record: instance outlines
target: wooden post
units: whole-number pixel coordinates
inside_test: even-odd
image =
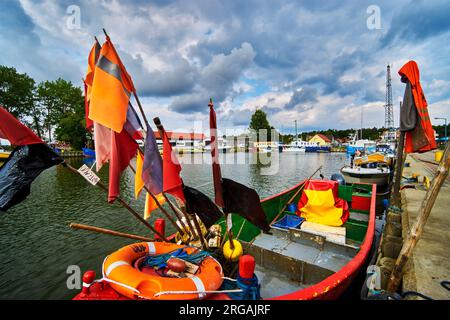
[[[151,242],[155,240],[153,239],[136,235],[132,234],[124,233],[108,229],[102,228],[86,225],[74,223],[71,223],[69,226],[74,229],[78,229],[90,231],[105,234],[121,237],[137,240],[142,241]]]
[[[427,192],[420,208],[418,217],[407,238],[396,261],[395,265],[390,277],[387,290],[394,293],[397,289],[400,283],[404,267],[421,236],[426,223],[440,190],[448,175],[450,167],[450,144],[448,141],[443,156],[437,169],[435,175]]]
[[[392,194],[392,198],[391,196],[392,201],[391,205],[395,206],[400,207],[401,202],[400,189],[400,184],[402,177],[403,167],[404,163],[404,159],[406,159],[406,154],[404,154],[404,150],[405,132],[400,130],[400,134],[397,149],[397,155],[396,160],[394,184]]]
[[[133,209],[119,196],[115,199],[125,208],[137,219],[153,232],[163,239],[164,241],[168,241],[165,237],[165,236],[160,233],[155,229]],[[70,171],[76,174],[77,175],[79,175],[78,170],[76,169],[66,162],[63,162],[62,165]],[[108,193],[108,188],[100,181],[98,181],[96,185],[98,187],[107,193]]]

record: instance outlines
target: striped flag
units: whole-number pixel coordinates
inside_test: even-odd
[[[145,144],[144,156],[144,160],[142,172],[142,180],[144,181],[145,185],[150,192],[155,195],[160,194],[163,190],[163,166],[161,156],[159,152],[155,136],[150,127],[147,132]]]
[[[135,88],[131,78],[121,61],[109,37],[108,36],[100,51],[100,56],[96,65],[94,74],[90,99],[90,103],[89,118],[118,133],[121,132],[126,121],[130,95],[135,92]]]

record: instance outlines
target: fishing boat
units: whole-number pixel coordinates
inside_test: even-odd
[[[345,166],[340,170],[345,179],[349,183],[364,183],[375,184],[378,186],[385,186],[389,184],[391,175],[391,171],[388,165],[384,163],[369,163],[358,166]]]
[[[304,183],[299,183],[291,188],[260,202],[268,221],[278,221],[272,225],[270,234],[265,233],[239,215],[231,214],[232,230],[242,245],[244,254],[253,256],[256,264],[252,270],[260,287],[260,298],[265,299],[300,300],[327,299],[336,299],[343,295],[356,278],[364,272],[372,250],[375,224],[375,207],[376,185],[356,184],[339,185],[338,190],[339,198],[347,201],[349,209],[349,219],[338,229],[343,232],[333,233],[325,225],[323,229],[304,229],[303,224],[279,224],[284,220],[299,218],[294,213],[283,209],[291,203],[297,203],[302,195],[299,191]],[[94,281],[95,275],[92,271],[87,271],[83,277],[84,284],[83,291],[73,298],[79,300],[106,299],[118,300],[125,299],[233,299],[236,290],[226,290],[216,281],[230,281],[223,278],[235,276],[219,266],[220,256],[209,259],[206,265],[200,264],[201,270],[211,275],[211,279],[197,274],[191,278],[175,279],[181,286],[168,289],[167,278],[159,279],[154,274],[149,276],[153,281],[142,281],[143,273],[139,261],[157,252],[168,252],[160,247],[174,248],[172,244],[166,244],[159,242],[142,242],[125,247],[105,258],[102,268],[103,279]],[[110,277],[126,273],[136,276],[135,280],[124,284]],[[221,218],[216,222],[219,226],[225,224],[226,218]],[[240,260],[238,274],[243,275],[243,268]],[[171,235],[168,241],[174,241],[175,235]],[[169,290],[162,293],[158,290]]]

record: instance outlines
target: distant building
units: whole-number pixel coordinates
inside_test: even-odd
[[[199,149],[203,148],[204,144],[205,136],[203,133],[174,132],[170,131],[166,131],[170,142],[174,149]],[[159,131],[154,131],[155,137],[159,148],[162,148],[162,140]]]
[[[316,134],[307,142],[312,143],[319,145],[320,146],[329,146],[331,143],[331,139],[322,134]]]

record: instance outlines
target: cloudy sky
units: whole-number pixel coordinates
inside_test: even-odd
[[[392,64],[395,122],[398,123],[398,104],[403,95],[404,86],[400,81],[396,71],[410,59],[416,60],[421,71],[421,80],[432,117],[450,117],[450,1],[370,0],[339,1],[215,0],[151,0],[147,1],[91,0],[1,0],[0,5],[0,64],[14,67],[39,81],[64,78],[79,86],[86,69],[86,59],[95,35],[103,42],[102,27],[106,28],[134,81],[148,117],[159,116],[169,130],[207,129],[209,96],[215,100],[219,127],[245,129],[255,108],[261,108],[268,114],[270,123],[285,133],[294,131],[294,120],[298,119],[300,131],[330,128],[360,128],[362,109],[364,126],[383,126],[384,111],[386,64]],[[442,120],[431,120],[440,125]]]

